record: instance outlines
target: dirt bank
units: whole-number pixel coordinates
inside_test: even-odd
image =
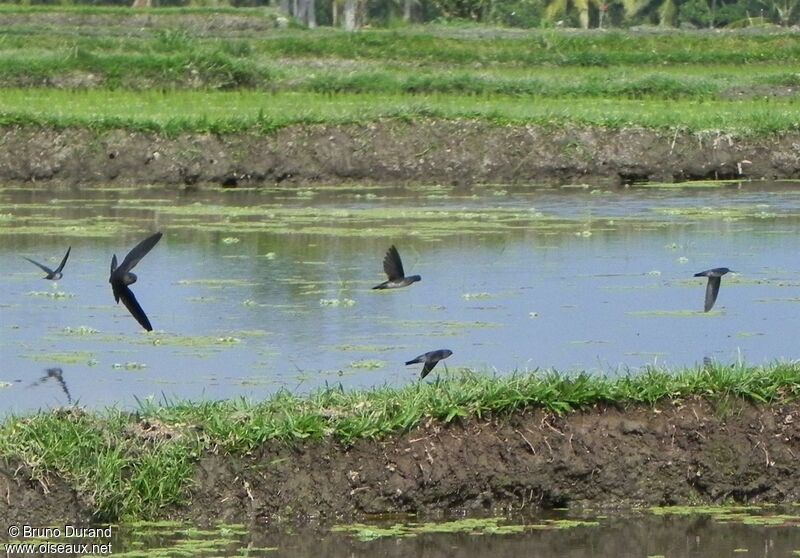
[[[155,184],[167,186],[200,185],[251,186],[288,181],[303,183],[330,183],[358,181],[446,183],[450,184],[598,182],[614,184],[647,181],[669,182],[697,179],[775,179],[800,177],[800,132],[759,138],[738,138],[721,133],[694,134],[631,128],[616,130],[581,128],[546,128],[534,126],[503,126],[471,121],[386,121],[369,124],[293,126],[268,136],[249,134],[219,135],[188,135],[172,138],[146,133],[121,130],[98,132],[85,129],[54,130],[31,127],[0,127],[0,182],[117,185]]]
[[[209,453],[198,461],[189,506],[164,511],[165,516],[203,521],[217,519],[240,522],[306,521],[310,518],[325,520],[371,514],[406,512],[429,514],[446,511],[530,509],[559,506],[614,506],[735,502],[762,503],[800,502],[800,429],[800,404],[756,406],[735,399],[716,404],[695,400],[624,409],[608,407],[596,408],[559,417],[537,410],[502,418],[444,425],[432,422],[389,440],[359,442],[349,448],[330,441],[310,442],[291,448],[272,443],[244,457]],[[46,484],[29,482],[25,469],[0,461],[0,522],[46,524],[58,521],[81,521],[91,516],[90,498],[74,492],[64,480],[53,476]]]

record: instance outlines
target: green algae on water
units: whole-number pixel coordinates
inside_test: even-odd
[[[770,527],[771,526],[800,525],[800,515],[772,513],[769,511],[776,506],[768,505],[707,505],[705,506],[681,506],[653,507],[648,510],[655,515],[709,515],[716,521],[749,525]]]
[[[366,359],[362,360],[354,361],[349,364],[349,368],[362,369],[366,369],[373,370],[380,369],[385,367],[386,363],[385,361],[370,359]]]
[[[25,357],[35,361],[50,362],[69,364],[89,363],[95,359],[94,353],[86,351],[74,351],[72,352],[63,352],[45,353],[30,355],[24,355]]]
[[[533,529],[566,529],[585,526],[592,527],[599,525],[599,522],[563,519],[559,520],[545,520],[540,523],[522,524],[508,523],[507,518],[497,517],[488,518],[469,518],[445,522],[405,523],[396,523],[389,526],[370,525],[359,523],[348,525],[339,525],[332,527],[333,531],[350,533],[360,540],[367,541],[383,538],[394,538],[411,537],[433,533],[462,533],[474,535],[505,535],[516,534]]]

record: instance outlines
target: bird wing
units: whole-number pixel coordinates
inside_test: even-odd
[[[115,281],[115,277],[114,273],[117,268],[117,259],[115,253],[112,257],[110,268],[110,274],[109,283],[111,284],[116,303],[119,303],[120,293],[120,287],[125,285],[118,277]]]
[[[707,312],[713,307],[715,302],[717,298],[720,287],[721,281],[721,277],[709,277],[706,290],[705,300],[704,311]]]
[[[418,356],[411,360],[405,362],[405,365],[409,365],[418,363],[423,362],[425,361],[427,357],[427,353]]]
[[[45,272],[49,274],[54,274],[53,270],[44,265],[37,262],[29,258],[23,256],[26,260],[32,263],[41,269]]]
[[[403,279],[405,276],[401,258],[396,248],[393,244],[388,250],[385,256],[383,263],[384,271],[390,280],[394,280]]]
[[[152,327],[147,317],[130,288],[126,286],[122,285],[118,292],[115,291],[115,296],[119,296],[125,306],[141,326],[148,331],[152,331]]]
[[[57,269],[56,268],[55,273],[60,273],[63,269],[65,265],[70,254],[71,248],[71,246],[70,246]]]
[[[425,378],[436,365],[439,361],[433,361],[427,360],[424,365],[420,375],[420,379],[421,379]]]
[[[139,262],[158,242],[162,238],[162,233],[158,232],[145,239],[140,242],[127,254],[125,258],[119,266],[122,273],[127,273],[136,266]]]

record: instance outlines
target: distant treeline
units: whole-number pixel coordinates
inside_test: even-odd
[[[670,27],[695,28],[733,28],[774,25],[787,26],[796,25],[800,19],[800,0],[138,0],[137,4],[155,7],[277,7],[296,15],[305,23],[328,26],[390,26],[404,23],[447,22],[471,22],[525,28],[560,26],[565,27],[625,27],[654,24]],[[131,6],[134,0],[20,0],[9,4],[32,6],[44,5],[65,6]]]

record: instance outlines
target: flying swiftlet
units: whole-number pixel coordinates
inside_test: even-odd
[[[113,294],[117,303],[121,300],[132,315],[145,330],[152,331],[151,323],[135,297],[129,286],[137,281],[137,276],[131,271],[139,262],[158,242],[162,236],[162,232],[157,232],[139,243],[129,252],[121,264],[117,267],[117,258],[115,253],[111,261],[109,282],[112,287]]]
[[[726,267],[722,267],[720,268],[715,268],[694,274],[694,277],[707,277],[708,279],[706,290],[704,308],[704,312],[710,311],[714,305],[718,295],[721,283],[721,277],[726,274],[734,271]]]
[[[388,278],[388,280],[372,288],[377,289],[398,288],[408,286],[415,282],[421,281],[421,276],[417,275],[406,277],[404,271],[401,259],[396,247],[393,244],[388,250],[383,261],[383,268]]]
[[[431,372],[438,362],[447,358],[453,354],[451,350],[447,349],[438,349],[440,350],[431,351],[423,354],[409,361],[405,362],[405,365],[409,365],[419,363],[424,363],[420,376],[420,380],[424,378]]]
[[[62,260],[59,266],[54,270],[44,265],[29,258],[23,256],[23,258],[37,266],[47,274],[43,279],[52,280],[60,280],[63,276],[62,271],[66,263],[71,251],[71,245],[67,251]]]

